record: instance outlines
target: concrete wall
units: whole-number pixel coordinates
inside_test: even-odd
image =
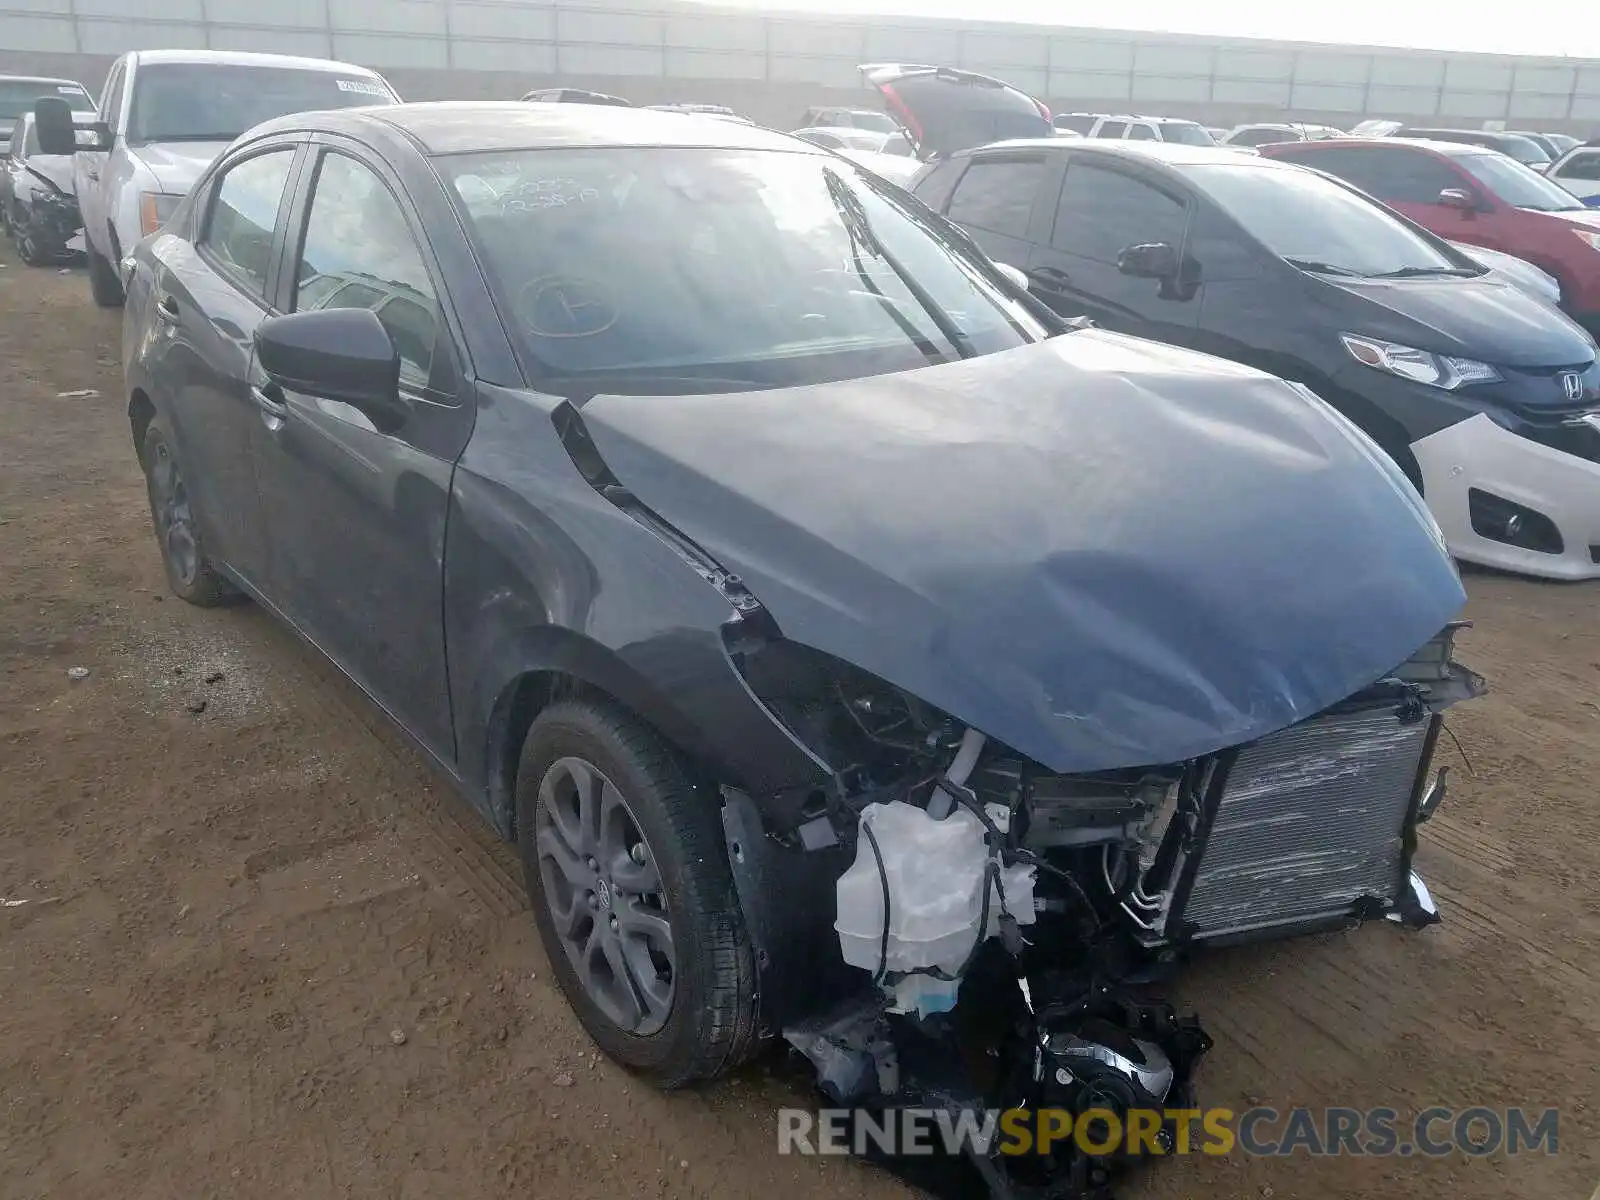
[[[1347,126],[1367,115],[1475,126],[1492,119],[1516,126],[1587,133],[1600,126],[1600,61],[1406,51],[969,22],[762,13],[644,0],[0,0],[0,70],[49,71],[98,85],[114,55],[134,48],[207,47],[333,56],[382,70],[408,99],[513,97],[533,87],[559,83],[621,93],[642,103],[690,99],[725,103],[764,123],[787,126],[811,103],[865,101],[854,67],[864,61],[942,62],[996,75],[1048,101],[1055,110],[1128,110],[1186,116],[1217,124],[1285,116]]]

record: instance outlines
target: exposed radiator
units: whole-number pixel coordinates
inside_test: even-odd
[[[1429,717],[1403,721],[1392,706],[1318,717],[1242,748],[1231,769],[1179,920],[1190,938],[1203,939],[1351,914],[1363,899],[1392,902],[1401,886],[1404,826],[1433,723]]]

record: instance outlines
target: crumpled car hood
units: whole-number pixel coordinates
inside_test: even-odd
[[[1390,672],[1455,616],[1466,600],[1458,576],[1419,497],[1367,439],[1310,393],[1233,363],[1099,331],[1085,331],[997,354],[907,372],[799,388],[686,397],[597,396],[583,405],[583,422],[620,483],[741,577],[790,638],[869,670],[1056,771],[1088,771],[1174,761],[1251,740],[1318,712]]]

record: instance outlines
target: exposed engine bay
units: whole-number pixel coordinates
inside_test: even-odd
[[[1266,737],[1187,761],[1081,775],[1055,774],[852,665],[779,638],[729,645],[752,690],[832,772],[834,788],[795,800],[793,828],[776,828],[745,795],[725,789],[724,818],[735,877],[757,947],[763,1024],[807,1058],[828,1101],[868,1114],[909,1107],[967,1111],[1162,1112],[1191,1105],[1193,1069],[1212,1044],[1195,1017],[1181,1017],[1152,990],[1193,949],[1349,926],[1380,917],[1418,928],[1439,918],[1412,861],[1417,829],[1444,797],[1446,769],[1431,766],[1446,707],[1483,692],[1483,680],[1453,661],[1454,623],[1384,678],[1317,715]],[[1108,1198],[1114,1173],[1139,1155],[1087,1155],[1066,1145],[1046,1156],[967,1152],[958,1163],[890,1157],[889,1166],[940,1197]],[[1176,1132],[1163,1120],[1156,1145],[1170,1147]]]

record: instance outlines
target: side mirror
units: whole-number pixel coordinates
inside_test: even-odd
[[[1163,242],[1132,245],[1125,248],[1118,255],[1118,272],[1131,277],[1164,280],[1173,280],[1179,275],[1179,264],[1177,252],[1171,244]]]
[[[400,357],[392,339],[373,311],[362,308],[314,310],[264,319],[254,335],[258,362],[270,381],[285,390],[348,404],[365,414],[380,432],[391,433],[403,426],[410,410],[399,394]]]
[[[70,107],[65,101],[55,97],[42,97],[34,102],[35,129],[41,153],[49,155],[73,155],[77,150],[76,131]]]
[[[1437,203],[1442,206],[1464,212],[1476,212],[1478,207],[1476,199],[1470,192],[1462,188],[1446,188],[1441,190],[1438,196]]]
[[[1021,270],[1009,264],[996,262],[995,266],[998,272],[1017,288],[1024,292],[1029,290],[1029,281],[1027,275]]]
[[[38,140],[40,154],[70,156],[80,150],[103,151],[111,147],[114,137],[108,125],[100,121],[81,125],[76,123],[70,106],[58,97],[40,97],[34,104],[35,129]]]

